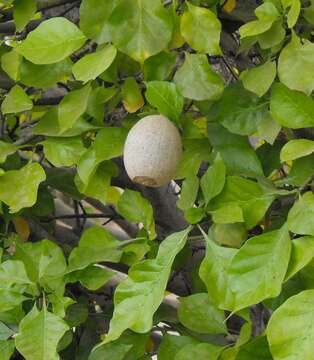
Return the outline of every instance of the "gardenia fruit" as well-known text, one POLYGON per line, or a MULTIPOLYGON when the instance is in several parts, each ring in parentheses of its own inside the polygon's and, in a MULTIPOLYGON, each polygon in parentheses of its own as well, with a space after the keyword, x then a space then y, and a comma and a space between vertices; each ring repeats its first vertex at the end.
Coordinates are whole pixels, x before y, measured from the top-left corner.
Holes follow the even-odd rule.
POLYGON ((130 130, 125 143, 124 152, 124 164, 127 172, 132 181, 144 185, 152 187, 158 187, 167 184, 175 175, 176 171, 182 152, 182 144, 179 132, 175 125, 166 117, 159 115, 146 116, 142 119, 130 130))

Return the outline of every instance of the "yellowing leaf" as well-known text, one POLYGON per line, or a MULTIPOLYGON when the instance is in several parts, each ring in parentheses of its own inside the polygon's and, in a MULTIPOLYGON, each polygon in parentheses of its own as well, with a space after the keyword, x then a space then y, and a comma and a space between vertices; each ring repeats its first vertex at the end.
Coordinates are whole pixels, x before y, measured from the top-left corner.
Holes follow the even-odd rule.
POLYGON ((123 104, 126 110, 130 113, 134 113, 140 109, 144 104, 144 100, 141 93, 138 85, 135 79, 133 78, 127 78, 122 88, 122 92, 123 104))
POLYGON ((27 241, 30 235, 30 229, 27 221, 22 217, 17 217, 12 220, 16 231, 19 236, 23 241, 27 241))
POLYGON ((223 10, 228 13, 232 12, 234 9, 236 5, 236 0, 227 0, 223 7, 223 10))

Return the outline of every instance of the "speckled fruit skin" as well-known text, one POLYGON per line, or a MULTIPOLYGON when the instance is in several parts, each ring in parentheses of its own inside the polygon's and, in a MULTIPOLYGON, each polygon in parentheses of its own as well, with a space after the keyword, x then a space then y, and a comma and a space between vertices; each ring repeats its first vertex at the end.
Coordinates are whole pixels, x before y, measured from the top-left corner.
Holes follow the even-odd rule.
POLYGON ((182 143, 180 133, 174 124, 166 117, 159 115, 152 115, 145 117, 136 123, 134 127, 129 132, 125 143, 124 152, 124 165, 129 176, 132 181, 146 186, 154 187, 158 187, 166 184, 175 176, 176 170, 182 154, 182 143))

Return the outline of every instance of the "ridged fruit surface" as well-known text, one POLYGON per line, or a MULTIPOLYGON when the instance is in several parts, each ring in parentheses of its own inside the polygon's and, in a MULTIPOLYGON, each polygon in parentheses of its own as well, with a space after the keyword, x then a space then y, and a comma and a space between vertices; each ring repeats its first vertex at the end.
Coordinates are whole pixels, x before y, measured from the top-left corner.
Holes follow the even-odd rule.
POLYGON ((159 115, 152 115, 145 117, 136 123, 133 128, 129 131, 125 144, 124 151, 124 164, 127 172, 131 180, 146 186, 157 187, 167 184, 175 175, 177 167, 181 157, 182 151, 182 145, 180 133, 175 125, 166 117, 159 115))

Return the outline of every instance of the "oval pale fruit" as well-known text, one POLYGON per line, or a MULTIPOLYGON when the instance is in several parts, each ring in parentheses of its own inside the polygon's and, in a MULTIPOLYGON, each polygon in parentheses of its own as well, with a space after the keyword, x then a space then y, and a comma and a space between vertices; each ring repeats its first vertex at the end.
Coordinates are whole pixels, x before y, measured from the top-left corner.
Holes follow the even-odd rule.
POLYGON ((154 115, 145 117, 136 123, 134 127, 130 130, 125 143, 124 152, 124 164, 127 172, 131 180, 140 184, 152 187, 159 187, 169 182, 175 175, 177 166, 180 160, 182 152, 182 146, 181 137, 177 128, 168 118, 160 115, 154 115))

